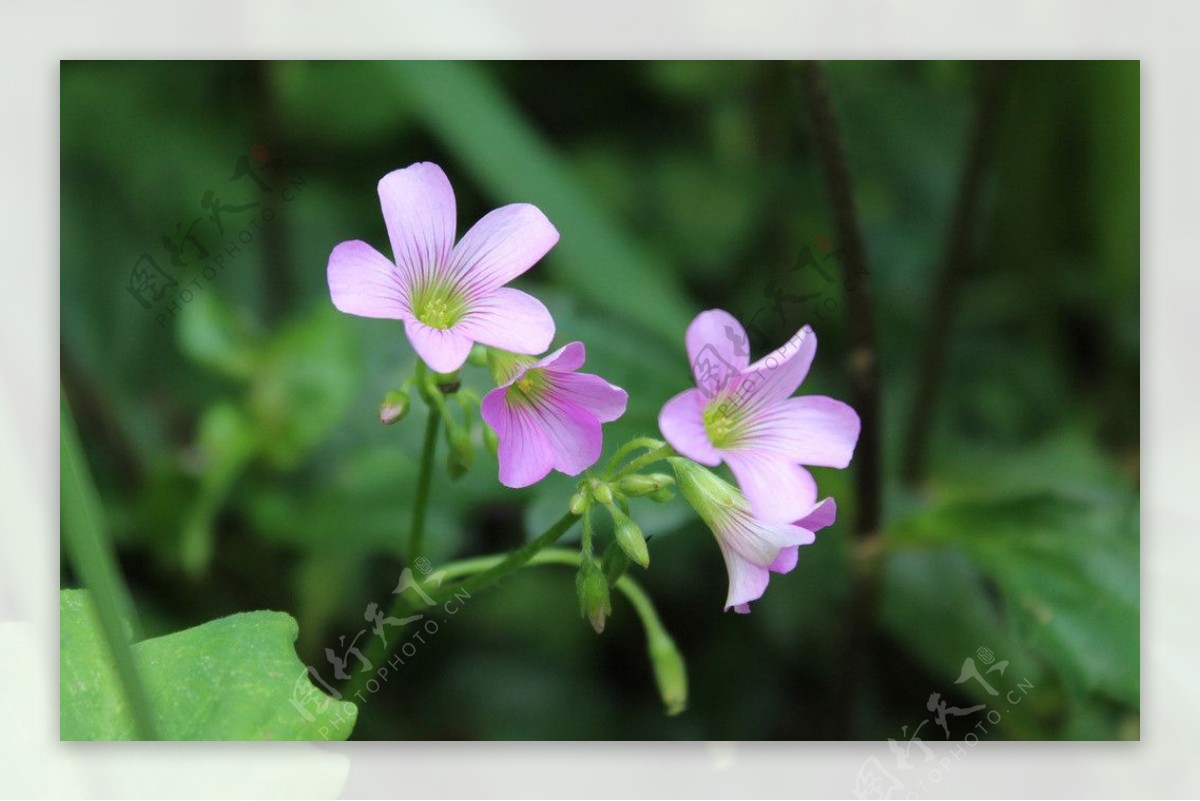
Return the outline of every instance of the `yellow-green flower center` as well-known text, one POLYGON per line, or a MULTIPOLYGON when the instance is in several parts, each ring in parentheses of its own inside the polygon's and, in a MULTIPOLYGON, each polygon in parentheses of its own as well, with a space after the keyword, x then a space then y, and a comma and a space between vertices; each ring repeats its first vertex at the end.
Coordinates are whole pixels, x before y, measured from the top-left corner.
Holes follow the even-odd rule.
POLYGON ((741 435, 741 417, 728 399, 716 398, 706 408, 703 415, 703 421, 704 427, 710 441, 715 448, 722 449, 728 449, 736 446, 741 435))
POLYGON ((466 299, 456 288, 444 281, 434 280, 421 283, 414 288, 411 299, 413 313, 419 321, 431 327, 444 330, 453 327, 462 317, 466 311, 466 299))
POLYGON ((529 370, 519 379, 513 383, 511 388, 516 392, 520 400, 530 404, 535 403, 544 396, 549 387, 549 383, 542 368, 534 368, 529 370))

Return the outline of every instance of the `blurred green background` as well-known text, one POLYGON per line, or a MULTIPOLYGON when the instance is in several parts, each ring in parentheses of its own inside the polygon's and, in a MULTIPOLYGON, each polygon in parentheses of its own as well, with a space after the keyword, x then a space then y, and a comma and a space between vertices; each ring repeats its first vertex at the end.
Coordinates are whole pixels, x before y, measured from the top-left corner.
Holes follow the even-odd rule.
MULTIPOLYGON (((584 340, 591 370, 630 390, 629 413, 606 429, 606 453, 632 435, 655 435, 660 405, 691 382, 682 335, 693 314, 717 306, 750 320, 758 355, 811 322, 822 343, 803 392, 849 398, 844 297, 813 270, 792 270, 806 246, 820 258, 837 246, 797 65, 786 63, 65 63, 61 67, 61 373, 142 623, 150 637, 251 608, 289 611, 300 623, 299 656, 334 681, 323 651, 361 629, 367 602, 389 603, 401 566, 421 429, 419 415, 386 429, 377 422, 378 401, 413 369, 400 323, 348 317, 330 307, 325 262, 335 243, 360 237, 390 254, 374 186, 384 173, 419 160, 440 163, 457 191, 460 235, 488 209, 518 200, 538 204, 561 231, 561 243, 519 283, 551 307, 562 343, 584 340), (164 293, 145 308, 129 289, 134 266, 150 270, 164 293), (210 189, 222 207, 220 232, 204 200, 210 189), (170 288, 145 255, 179 282, 170 288), (182 245, 176 265, 163 240, 182 245)), ((830 91, 842 121, 875 295, 882 381, 886 503, 879 600, 852 672, 844 665, 856 500, 851 471, 815 470, 823 493, 837 496, 841 516, 745 616, 721 613, 727 575, 712 537, 683 503, 634 505, 651 542, 653 568, 639 576, 688 661, 691 704, 678 718, 663 715, 636 618, 620 596, 606 632, 598 638, 577 613, 572 570, 532 567, 470 601, 360 710, 355 739, 905 739, 925 720, 931 692, 960 707, 995 702, 977 682, 954 683, 981 647, 1009 666, 987 678, 1006 690, 1025 678, 1033 687, 985 738, 1136 739, 1139 729, 1139 68, 1136 62, 1010 63, 995 110, 978 212, 947 327, 946 356, 921 476, 901 481, 925 339, 942 318, 930 309, 986 65, 954 62, 828 63, 830 91)), ((498 485, 495 462, 485 451, 462 481, 434 480, 426 557, 435 562, 511 548, 561 514, 574 481, 556 476, 522 492, 498 485)), ((981 718, 950 718, 954 740, 981 718)), ((466 384, 485 391, 486 374, 470 368, 466 384)), ((62 585, 79 586, 64 561, 62 585)), ((920 736, 943 739, 932 720, 920 736)))

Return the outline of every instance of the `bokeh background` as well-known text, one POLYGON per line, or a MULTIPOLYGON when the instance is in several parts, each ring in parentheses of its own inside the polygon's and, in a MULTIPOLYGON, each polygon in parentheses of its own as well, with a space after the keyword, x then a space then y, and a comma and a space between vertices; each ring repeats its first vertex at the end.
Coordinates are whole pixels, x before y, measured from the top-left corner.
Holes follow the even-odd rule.
MULTIPOLYGON (((548 303, 563 341, 584 340, 590 369, 631 391, 628 415, 605 429, 608 451, 632 435, 654 434, 660 404, 691 383, 682 334, 695 312, 721 306, 752 322, 753 347, 760 354, 810 322, 822 343, 804 392, 849 397, 846 298, 805 263, 808 252, 839 280, 838 248, 798 67, 788 63, 65 63, 61 71, 62 377, 146 635, 154 636, 251 608, 289 611, 300 623, 299 656, 333 679, 323 651, 361 629, 367 602, 387 603, 401 567, 421 424, 378 425, 378 402, 414 365, 399 324, 341 316, 329 305, 324 263, 336 242, 360 237, 388 252, 374 185, 385 172, 424 159, 442 164, 458 193, 460 234, 490 208, 517 200, 537 203, 561 231, 561 243, 519 283, 548 303), (130 292, 135 270, 156 277, 159 296, 130 292)), ((926 706, 932 692, 961 709, 997 702, 975 681, 956 684, 965 660, 1009 662, 998 687, 1032 686, 985 736, 997 739, 1133 739, 1139 732, 1139 268, 1139 71, 1136 62, 1020 62, 996 75, 984 63, 833 63, 825 68, 846 139, 874 294, 881 383, 885 499, 877 594, 867 616, 848 608, 856 572, 854 471, 815 470, 823 491, 837 496, 842 516, 745 617, 721 613, 727 577, 713 538, 682 502, 634 505, 652 542, 653 568, 639 577, 688 661, 692 697, 686 714, 664 716, 635 616, 622 600, 599 638, 578 615, 571 570, 533 567, 471 601, 360 712, 355 739, 906 739, 943 737, 926 706), (947 245, 961 229, 953 215, 982 96, 991 104, 978 203, 946 306, 935 306, 947 245), (925 369, 931 339, 945 342, 944 369, 925 369), (865 632, 847 653, 847 628, 865 632)), ((434 483, 426 557, 434 562, 511 548, 561 514, 574 482, 556 477, 522 492, 501 488, 485 450, 465 479, 434 483)), ((953 740, 973 729, 977 716, 949 719, 953 740)), ((486 374, 475 369, 465 381, 485 390, 486 374)), ((64 562, 62 585, 79 586, 64 562)))

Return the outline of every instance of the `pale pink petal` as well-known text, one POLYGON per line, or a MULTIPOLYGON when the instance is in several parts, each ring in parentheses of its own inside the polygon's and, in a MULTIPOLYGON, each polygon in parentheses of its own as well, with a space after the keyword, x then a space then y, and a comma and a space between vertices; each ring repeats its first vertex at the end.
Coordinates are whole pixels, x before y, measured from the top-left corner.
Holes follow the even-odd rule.
POLYGON ((554 468, 568 475, 574 476, 591 466, 599 459, 602 449, 602 429, 599 420, 592 414, 575 404, 549 394, 527 412, 537 417, 537 421, 554 455, 554 468))
POLYGON ((733 607, 734 611, 739 614, 750 614, 750 604, 746 603, 744 604, 738 604, 733 607))
POLYGON ((686 343, 689 360, 697 385, 707 397, 712 397, 725 388, 728 378, 744 370, 749 363, 749 340, 741 324, 730 313, 717 309, 701 312, 687 328, 686 343))
POLYGON ((835 500, 831 497, 822 500, 804 517, 799 520, 795 521, 795 525, 801 528, 816 532, 831 525, 835 522, 837 509, 835 500))
POLYGON ((525 272, 544 256, 559 240, 558 232, 541 211, 532 205, 520 203, 501 207, 484 216, 467 232, 453 250, 450 270, 458 278, 459 286, 470 292, 486 292, 504 285, 525 272))
POLYGON ((722 544, 721 549, 727 569, 729 580, 729 587, 725 606, 726 612, 732 607, 738 607, 760 598, 767 588, 769 581, 769 572, 767 568, 750 562, 741 557, 736 551, 722 544))
POLYGON ((725 524, 720 526, 717 537, 727 546, 733 549, 745 560, 767 568, 776 561, 781 549, 813 543, 815 536, 812 532, 788 523, 765 523, 744 511, 731 513, 725 524))
POLYGON ((433 370, 440 373, 450 373, 460 368, 466 360, 472 347, 472 340, 462 335, 453 329, 439 329, 428 326, 412 317, 405 320, 405 331, 414 349, 424 362, 433 370))
POLYGON ((385 257, 365 242, 355 240, 340 243, 333 250, 328 260, 327 278, 334 307, 345 313, 374 318, 405 319, 411 313, 406 290, 395 266, 385 257))
POLYGON ((509 406, 506 399, 507 388, 502 387, 489 392, 481 402, 481 417, 496 432, 499 442, 497 454, 499 465, 499 479, 506 487, 517 488, 529 486, 545 477, 554 466, 555 454, 544 436, 536 419, 526 410, 517 410, 509 406))
POLYGON ((789 546, 780 550, 778 555, 768 568, 771 572, 785 574, 794 569, 798 561, 798 556, 799 546, 789 546))
POLYGON ((749 410, 746 415, 744 432, 738 447, 774 454, 805 465, 844 468, 849 464, 860 432, 861 423, 855 411, 845 403, 823 396, 804 396, 785 399, 778 403, 749 410))
POLYGON ((666 403, 660 412, 659 419, 660 430, 667 441, 678 453, 704 465, 715 466, 721 462, 721 456, 713 446, 704 427, 703 415, 708 400, 700 390, 693 388, 680 393, 666 403))
POLYGON ((379 181, 378 188, 382 211, 397 265, 410 281, 446 271, 454 244, 456 229, 456 206, 453 190, 446 175, 436 164, 421 162, 387 174, 379 181))
POLYGON ((543 352, 553 339, 555 328, 554 322, 548 310, 539 300, 522 291, 502 286, 481 298, 473 299, 467 312, 452 329, 475 342, 515 353, 531 355, 543 352))
POLYGON ((817 491, 815 481, 806 469, 778 457, 753 451, 739 451, 722 451, 725 460, 731 469, 748 501, 755 516, 765 523, 787 523, 802 517, 811 510, 816 501, 817 491))
POLYGON ((586 352, 583 343, 578 341, 573 341, 542 358, 533 367, 540 367, 559 372, 568 372, 576 370, 584 364, 586 357, 586 352))
POLYGON ((579 373, 556 373, 553 378, 554 392, 556 396, 562 397, 582 407, 592 413, 603 423, 615 421, 625 413, 628 397, 626 391, 613 385, 596 375, 579 373))
POLYGON ((809 326, 804 326, 796 335, 782 346, 753 364, 744 371, 738 388, 739 396, 745 400, 747 408, 759 408, 776 403, 791 396, 806 377, 816 352, 817 337, 809 326))

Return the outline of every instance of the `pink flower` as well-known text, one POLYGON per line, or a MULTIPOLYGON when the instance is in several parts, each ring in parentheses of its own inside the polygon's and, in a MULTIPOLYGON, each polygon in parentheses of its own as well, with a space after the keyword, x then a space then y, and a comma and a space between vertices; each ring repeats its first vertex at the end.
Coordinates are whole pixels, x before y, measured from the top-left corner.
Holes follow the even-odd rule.
POLYGON ((462 366, 474 342, 517 353, 534 354, 544 351, 553 339, 555 325, 545 305, 527 293, 504 286, 539 261, 559 239, 558 232, 535 206, 515 203, 492 211, 476 223, 456 245, 456 207, 454 193, 444 172, 435 164, 421 162, 387 174, 377 186, 395 264, 360 240, 339 243, 330 254, 327 272, 332 301, 338 310, 359 316, 402 320, 410 343, 429 367, 438 372, 452 372, 462 366))
POLYGON ((788 573, 797 565, 799 547, 815 542, 815 532, 833 523, 836 516, 836 503, 829 497, 811 507, 802 518, 793 523, 765 523, 754 516, 744 495, 734 487, 704 468, 684 459, 676 457, 669 459, 675 470, 680 492, 714 533, 726 564, 729 580, 725 611, 731 608, 740 613, 749 613, 749 602, 760 599, 768 586, 770 573, 788 573))
POLYGON ((785 523, 803 518, 816 504, 817 490, 813 477, 802 465, 843 468, 849 464, 860 430, 859 416, 845 403, 823 396, 790 397, 806 376, 816 351, 816 336, 808 326, 803 327, 790 341, 751 366, 747 336, 739 322, 724 310, 709 310, 698 315, 689 327, 685 341, 698 387, 684 391, 665 404, 658 420, 664 437, 677 452, 709 467, 725 462, 733 472, 755 515, 766 523, 785 523))
POLYGON ((573 342, 538 361, 518 358, 508 369, 509 375, 499 387, 486 395, 481 404, 482 417, 498 436, 499 479, 504 485, 515 488, 528 486, 542 479, 553 469, 574 477, 596 462, 602 450, 602 424, 618 419, 626 410, 627 393, 595 375, 576 372, 585 362, 585 348, 581 342, 573 342))

